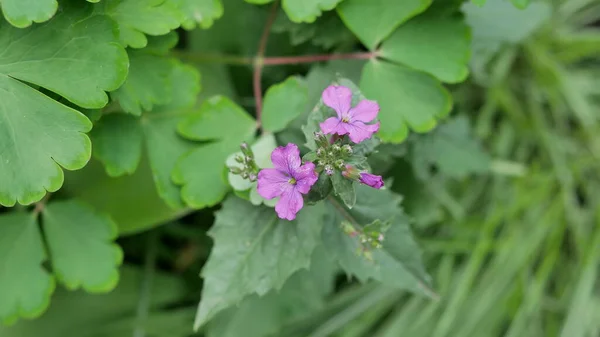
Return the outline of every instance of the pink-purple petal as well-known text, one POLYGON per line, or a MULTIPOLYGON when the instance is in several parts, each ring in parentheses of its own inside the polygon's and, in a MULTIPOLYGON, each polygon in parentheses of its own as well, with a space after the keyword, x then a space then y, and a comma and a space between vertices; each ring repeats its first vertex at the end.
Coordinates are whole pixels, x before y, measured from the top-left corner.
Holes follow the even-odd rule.
POLYGON ((289 143, 285 147, 281 146, 272 151, 271 158, 272 162, 275 168, 279 170, 288 173, 290 176, 301 164, 300 153, 299 149, 296 144, 289 143))
POLYGON ((336 117, 330 117, 322 123, 320 123, 320 127, 322 132, 325 134, 336 134, 336 133, 341 135, 346 133, 345 129, 342 124, 341 120, 336 117))
POLYGON ((257 191, 263 198, 268 199, 272 199, 279 196, 287 190, 293 186, 289 183, 289 177, 284 173, 276 169, 269 168, 267 169, 263 169, 259 172, 258 176, 257 187, 257 191))
POLYGON ((282 194, 275 207, 275 210, 279 218, 289 220, 294 220, 298 211, 303 207, 303 198, 300 192, 294 188, 289 190, 282 194))
POLYGON ((360 177, 359 179, 360 183, 364 184, 373 188, 378 189, 383 188, 384 184, 382 177, 380 176, 364 172, 360 173, 360 177))
POLYGON ((322 97, 324 104, 335 110, 337 114, 338 118, 342 119, 342 115, 347 113, 350 110, 352 101, 352 93, 350 89, 346 87, 342 86, 330 86, 323 91, 322 97))
POLYGON ((354 107, 350 109, 349 114, 351 122, 356 121, 360 121, 366 123, 370 122, 376 118, 379 112, 380 108, 377 102, 369 100, 362 100, 354 107))
POLYGON ((380 123, 378 122, 374 124, 365 124, 362 122, 357 121, 352 123, 345 123, 344 126, 348 132, 350 140, 355 143, 359 143, 367 139, 371 138, 373 134, 379 130, 380 123))
POLYGON ((318 175, 315 171, 315 163, 309 162, 300 167, 296 172, 294 176, 296 180, 296 188, 300 193, 305 194, 309 192, 311 187, 315 184, 318 179, 318 175))

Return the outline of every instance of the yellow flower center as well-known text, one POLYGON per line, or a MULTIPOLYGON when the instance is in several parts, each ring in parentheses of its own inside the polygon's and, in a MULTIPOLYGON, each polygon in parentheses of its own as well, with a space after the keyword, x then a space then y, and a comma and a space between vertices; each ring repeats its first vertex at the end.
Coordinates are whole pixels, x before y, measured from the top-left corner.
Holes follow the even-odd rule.
POLYGON ((349 118, 348 116, 344 116, 343 118, 342 116, 342 122, 347 123, 349 122, 349 118))
POLYGON ((296 179, 292 177, 292 179, 291 177, 288 181, 289 184, 294 185, 297 183, 296 179))

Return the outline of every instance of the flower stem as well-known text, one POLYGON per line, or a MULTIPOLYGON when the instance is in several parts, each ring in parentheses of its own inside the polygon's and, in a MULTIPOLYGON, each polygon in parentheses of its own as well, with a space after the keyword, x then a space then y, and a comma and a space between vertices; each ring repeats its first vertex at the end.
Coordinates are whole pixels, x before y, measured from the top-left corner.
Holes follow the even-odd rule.
POLYGON ((370 59, 374 58, 378 56, 378 52, 356 52, 358 53, 336 54, 310 55, 302 56, 280 57, 267 57, 263 59, 263 65, 280 65, 293 64, 310 63, 322 61, 357 59, 370 59))
POLYGON ((256 115, 257 129, 262 129, 262 95, 261 78, 262 80, 263 59, 266 49, 269 35, 271 28, 275 20, 277 13, 279 1, 275 1, 271 7, 270 13, 264 28, 259 44, 258 51, 253 63, 254 68, 253 77, 253 89, 256 106, 256 115))

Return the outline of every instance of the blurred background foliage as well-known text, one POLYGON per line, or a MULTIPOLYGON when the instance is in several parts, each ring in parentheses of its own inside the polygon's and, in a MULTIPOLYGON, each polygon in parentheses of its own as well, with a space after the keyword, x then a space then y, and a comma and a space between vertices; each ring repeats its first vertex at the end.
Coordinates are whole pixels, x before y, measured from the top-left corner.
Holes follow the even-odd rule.
MULTIPOLYGON (((412 135, 400 146, 383 146, 384 155, 372 158, 380 172, 393 181, 392 189, 403 195, 405 211, 413 220, 413 229, 425 252, 425 261, 440 297, 435 300, 374 284, 360 285, 342 276, 311 269, 319 278, 295 274, 280 292, 249 298, 237 308, 227 310, 197 334, 213 337, 307 336, 314 337, 414 337, 531 336, 600 337, 600 130, 598 123, 600 96, 600 2, 593 0, 537 1, 520 10, 506 2, 489 0, 483 8, 466 2, 461 8, 472 31, 471 77, 463 84, 450 86, 455 102, 451 117, 429 135, 412 135)), ((115 179, 106 176, 101 165, 93 160, 83 171, 68 172, 62 193, 80 197, 98 209, 111 213, 118 223, 127 225, 119 242, 127 256, 118 287, 106 296, 57 290, 48 311, 40 318, 0 329, 1 337, 109 337, 132 336, 170 337, 189 336, 201 287, 197 277, 212 245, 206 233, 213 221, 213 208, 192 213, 188 208, 169 209, 155 192, 145 158, 135 174, 115 179)), ((208 30, 181 31, 177 55, 201 69, 203 89, 200 100, 214 94, 226 94, 251 111, 254 107, 251 84, 252 70, 246 65, 225 64, 197 56, 220 53, 253 57, 268 9, 233 0, 225 0, 225 15, 208 30)), ((295 55, 354 51, 359 43, 332 11, 310 24, 295 24, 281 14, 276 21, 266 55, 295 55)), ((358 82, 363 61, 334 61, 320 64, 267 67, 264 71, 264 83, 279 83, 291 74, 305 74, 311 103, 318 101, 321 89, 338 73, 358 82)), ((282 142, 300 139, 299 121, 295 128, 280 135, 282 142)))

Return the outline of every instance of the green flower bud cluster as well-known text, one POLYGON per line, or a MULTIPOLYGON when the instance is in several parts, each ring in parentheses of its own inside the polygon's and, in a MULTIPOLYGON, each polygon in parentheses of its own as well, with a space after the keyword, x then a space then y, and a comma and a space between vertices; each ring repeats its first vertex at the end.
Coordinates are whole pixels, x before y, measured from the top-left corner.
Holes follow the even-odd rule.
POLYGON ((229 172, 235 175, 239 175, 243 178, 248 180, 252 182, 256 181, 259 170, 259 168, 256 163, 253 152, 247 143, 243 142, 240 146, 242 154, 235 157, 235 161, 242 166, 237 166, 229 167, 229 172))
POLYGON ((389 222, 384 222, 377 220, 361 228, 356 228, 354 225, 347 221, 341 222, 341 227, 344 233, 352 238, 356 238, 358 242, 359 246, 357 253, 364 256, 368 259, 372 259, 372 249, 381 249, 386 233, 390 226, 389 222))
POLYGON ((337 170, 341 171, 344 170, 346 161, 352 156, 353 150, 349 144, 342 144, 341 140, 337 140, 332 144, 326 136, 321 132, 315 132, 315 141, 318 147, 316 151, 316 158, 315 163, 317 167, 317 171, 320 172, 325 171, 327 175, 332 175, 337 170))

